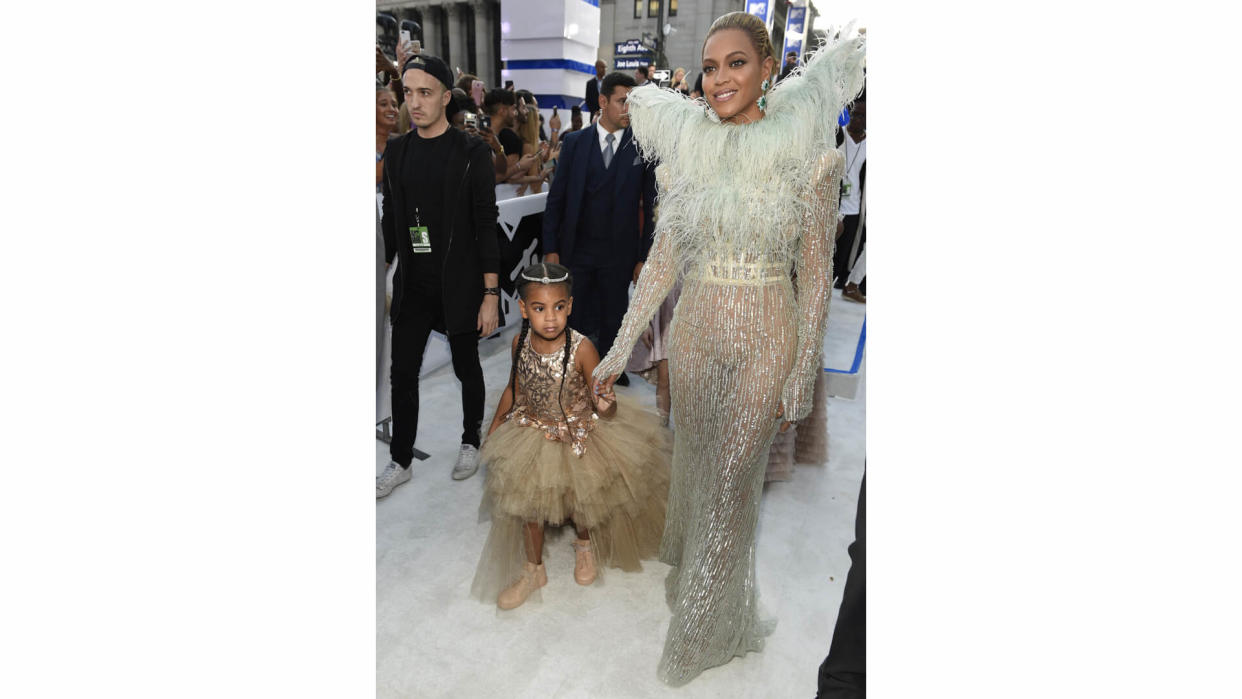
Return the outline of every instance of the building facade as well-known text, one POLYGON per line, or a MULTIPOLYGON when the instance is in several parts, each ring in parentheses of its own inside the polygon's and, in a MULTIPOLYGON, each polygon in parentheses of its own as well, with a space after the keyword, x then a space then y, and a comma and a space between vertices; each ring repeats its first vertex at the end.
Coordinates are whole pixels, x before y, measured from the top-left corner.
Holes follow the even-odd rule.
POLYGON ((451 68, 478 76, 488 87, 499 86, 502 68, 499 53, 501 24, 499 0, 472 0, 468 2, 445 2, 441 0, 377 0, 376 6, 377 12, 389 14, 399 20, 411 20, 419 24, 422 30, 421 40, 424 50, 445 60, 451 68))
MULTIPOLYGON (((518 88, 533 91, 547 116, 554 105, 564 109, 584 101, 586 81, 594 75, 593 61, 602 59, 609 69, 630 72, 639 65, 653 65, 658 69, 685 68, 691 85, 700 71, 702 42, 711 23, 722 14, 743 10, 766 17, 778 52, 784 46, 786 19, 791 7, 789 0, 476 0, 452 2, 441 0, 377 0, 377 12, 419 24, 423 49, 446 60, 450 68, 477 75, 489 89, 512 79, 518 88)), ((804 30, 809 31, 815 15, 813 4, 805 8, 804 30)))

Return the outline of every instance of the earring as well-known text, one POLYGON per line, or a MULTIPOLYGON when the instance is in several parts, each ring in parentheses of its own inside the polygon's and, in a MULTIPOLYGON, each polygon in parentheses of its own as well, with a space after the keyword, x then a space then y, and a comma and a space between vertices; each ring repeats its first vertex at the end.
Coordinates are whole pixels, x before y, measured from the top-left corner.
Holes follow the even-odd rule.
POLYGON ((766 113, 766 104, 767 106, 766 94, 757 99, 757 104, 761 112, 766 113))
POLYGON ((761 85, 761 91, 767 92, 770 86, 770 80, 766 78, 761 85))

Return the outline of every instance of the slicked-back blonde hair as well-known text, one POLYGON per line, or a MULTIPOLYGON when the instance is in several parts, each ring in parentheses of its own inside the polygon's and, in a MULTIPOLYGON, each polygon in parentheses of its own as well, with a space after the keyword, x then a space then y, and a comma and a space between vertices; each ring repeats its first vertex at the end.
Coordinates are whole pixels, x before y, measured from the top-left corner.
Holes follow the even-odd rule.
POLYGON ((700 54, 705 50, 707 40, 714 34, 721 30, 732 29, 740 30, 747 34, 758 55, 759 61, 769 58, 773 59, 773 68, 768 77, 772 77, 779 66, 769 32, 764 22, 755 15, 740 11, 735 11, 718 17, 709 28, 701 49, 700 54))

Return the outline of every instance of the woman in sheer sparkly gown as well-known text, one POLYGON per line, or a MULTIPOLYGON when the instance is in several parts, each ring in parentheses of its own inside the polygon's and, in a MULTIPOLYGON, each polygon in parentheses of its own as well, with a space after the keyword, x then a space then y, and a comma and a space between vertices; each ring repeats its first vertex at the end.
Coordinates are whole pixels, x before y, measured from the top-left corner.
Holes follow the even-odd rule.
POLYGON ((666 684, 684 685, 704 670, 760 648, 775 622, 759 620, 755 574, 755 533, 765 468, 774 434, 810 413, 831 287, 832 238, 843 162, 835 149, 836 114, 862 89, 863 40, 850 37, 822 47, 801 71, 769 90, 776 62, 768 31, 755 17, 737 11, 715 20, 703 46, 705 103, 651 85, 631 90, 628 101, 635 138, 645 157, 658 162, 659 195, 655 239, 616 341, 594 373, 597 390, 606 390, 624 366, 636 340, 679 277, 683 285, 669 335, 669 366, 677 427, 661 560, 673 566, 666 580, 666 599, 673 612, 657 674, 666 684))

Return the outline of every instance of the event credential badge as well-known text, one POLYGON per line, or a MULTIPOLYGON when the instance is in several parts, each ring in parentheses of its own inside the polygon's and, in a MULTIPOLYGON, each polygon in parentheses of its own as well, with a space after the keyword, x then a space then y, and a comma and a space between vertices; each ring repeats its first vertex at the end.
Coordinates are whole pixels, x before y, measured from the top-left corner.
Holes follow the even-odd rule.
POLYGON ((427 227, 423 226, 411 226, 409 228, 412 250, 414 254, 426 254, 431 252, 431 246, 427 227))

